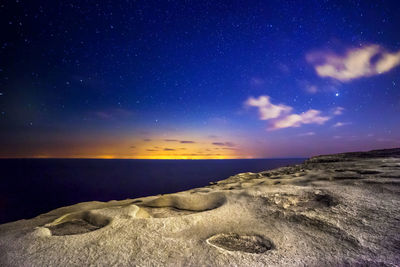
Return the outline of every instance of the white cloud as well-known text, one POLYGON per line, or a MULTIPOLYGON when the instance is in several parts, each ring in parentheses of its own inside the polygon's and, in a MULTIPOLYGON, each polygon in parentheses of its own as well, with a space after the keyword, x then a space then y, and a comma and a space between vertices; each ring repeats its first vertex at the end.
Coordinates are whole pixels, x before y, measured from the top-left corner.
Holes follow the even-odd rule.
POLYGON ((311 53, 306 56, 307 61, 314 65, 315 70, 319 76, 333 78, 340 81, 345 82, 362 77, 367 77, 381 74, 385 72, 389 71, 399 65, 400 65, 400 51, 392 53, 388 52, 382 47, 378 45, 370 45, 362 47, 347 50, 346 55, 339 55, 332 53, 315 52, 311 53))
POLYGON ((278 129, 292 127, 299 127, 303 124, 323 124, 332 117, 324 116, 320 116, 320 111, 312 109, 309 110, 300 114, 291 114, 283 117, 273 122, 272 127, 269 129, 278 129))
POLYGON ((344 126, 352 124, 349 122, 337 122, 337 123, 332 126, 335 127, 335 128, 344 126))
POLYGON ((333 114, 335 115, 339 115, 343 114, 343 111, 346 110, 342 107, 337 107, 333 110, 333 114))
POLYGON ((307 111, 300 114, 291 113, 293 108, 289 106, 281 104, 277 105, 271 103, 269 96, 260 96, 259 99, 251 97, 244 103, 249 106, 257 107, 259 112, 260 120, 271 120, 271 125, 268 130, 272 130, 293 127, 299 127, 304 124, 323 124, 331 118, 330 116, 321 116, 321 111, 313 109, 307 111))
POLYGON ((387 53, 382 55, 382 59, 377 62, 376 65, 376 71, 380 74, 388 71, 400 64, 400 51, 396 53, 387 53))
POLYGON ((280 104, 279 105, 275 105, 270 102, 270 97, 268 96, 260 96, 258 99, 251 97, 244 103, 248 106, 258 107, 260 118, 260 120, 267 120, 276 118, 280 116, 281 114, 288 113, 292 110, 292 108, 288 106, 280 104))

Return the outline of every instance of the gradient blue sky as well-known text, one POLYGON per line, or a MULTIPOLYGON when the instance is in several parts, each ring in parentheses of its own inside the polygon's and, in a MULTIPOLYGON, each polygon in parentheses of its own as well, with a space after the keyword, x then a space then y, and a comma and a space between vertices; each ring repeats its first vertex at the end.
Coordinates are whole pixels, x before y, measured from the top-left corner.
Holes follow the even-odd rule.
POLYGON ((0 7, 1 39, 0 46, 0 157, 84 157, 107 158, 231 158, 300 157, 319 154, 400 146, 400 4, 396 1, 97 1, 19 1, 1 1, 0 7))

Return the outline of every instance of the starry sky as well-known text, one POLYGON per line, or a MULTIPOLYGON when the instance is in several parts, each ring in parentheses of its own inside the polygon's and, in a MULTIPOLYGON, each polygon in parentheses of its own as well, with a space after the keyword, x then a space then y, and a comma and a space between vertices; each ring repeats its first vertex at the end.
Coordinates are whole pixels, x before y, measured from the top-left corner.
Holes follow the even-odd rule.
POLYGON ((396 1, 169 1, 83 1, 41 1, 7 0, 0 2, 0 157, 113 158, 170 159, 216 159, 239 158, 306 157, 311 155, 381 148, 400 147, 400 3, 396 1))

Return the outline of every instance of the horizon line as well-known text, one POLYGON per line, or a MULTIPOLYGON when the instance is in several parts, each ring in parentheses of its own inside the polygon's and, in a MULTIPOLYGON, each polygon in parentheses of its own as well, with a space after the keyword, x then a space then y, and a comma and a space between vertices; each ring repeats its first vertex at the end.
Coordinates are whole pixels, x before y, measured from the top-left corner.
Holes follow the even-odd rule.
POLYGON ((169 158, 170 159, 160 158, 150 158, 152 159, 146 158, 122 158, 90 157, 0 157, 0 160, 21 159, 77 159, 98 160, 248 160, 269 159, 306 159, 311 157, 301 157, 289 156, 287 157, 282 157, 260 158, 207 158, 191 159, 169 158))

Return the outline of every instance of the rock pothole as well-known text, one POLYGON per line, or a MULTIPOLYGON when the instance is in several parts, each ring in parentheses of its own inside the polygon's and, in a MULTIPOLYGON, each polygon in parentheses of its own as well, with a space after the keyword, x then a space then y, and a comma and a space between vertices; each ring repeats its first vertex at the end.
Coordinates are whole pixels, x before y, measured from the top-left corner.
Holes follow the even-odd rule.
POLYGON ((83 212, 72 214, 68 214, 45 226, 51 231, 51 235, 56 236, 74 235, 78 234, 82 234, 94 231, 99 229, 109 224, 110 220, 102 215, 95 214, 90 211, 83 212))
POLYGON ((274 246, 271 240, 259 235, 240 235, 236 233, 230 233, 224 234, 218 234, 211 237, 207 239, 207 243, 218 248, 229 251, 239 251, 249 253, 254 253, 258 254, 263 253, 269 250, 273 249, 274 246))
POLYGON ((221 206, 226 202, 226 198, 224 194, 220 193, 201 194, 179 195, 165 195, 147 202, 138 204, 143 208, 150 214, 154 217, 171 217, 191 214, 210 210, 215 209, 221 206))
POLYGON ((84 220, 73 220, 56 225, 48 227, 48 228, 53 236, 59 236, 70 235, 81 234, 89 232, 94 231, 101 228, 101 226, 97 226, 90 223, 84 220))
POLYGON ((281 208, 286 209, 301 210, 316 209, 327 208, 335 206, 339 204, 338 199, 330 194, 331 193, 320 191, 315 192, 306 192, 302 194, 298 195, 286 194, 276 194, 273 196, 268 198, 267 202, 271 204, 276 205, 281 208))

